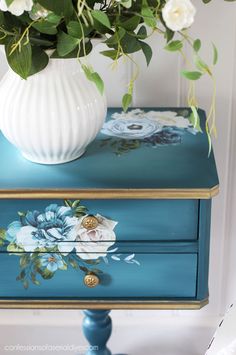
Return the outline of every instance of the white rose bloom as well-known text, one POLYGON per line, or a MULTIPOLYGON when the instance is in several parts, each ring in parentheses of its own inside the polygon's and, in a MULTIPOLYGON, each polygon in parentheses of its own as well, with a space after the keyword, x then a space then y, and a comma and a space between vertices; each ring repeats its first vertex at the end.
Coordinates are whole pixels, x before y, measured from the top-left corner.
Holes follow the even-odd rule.
POLYGON ((196 13, 196 9, 193 5, 190 0, 168 0, 163 9, 162 10, 162 15, 164 20, 167 27, 173 31, 180 31, 191 26, 192 25, 194 21, 194 17, 196 13))
POLYGON ((113 230, 118 222, 113 221, 106 218, 100 215, 95 216, 99 222, 98 226, 94 229, 90 230, 87 229, 82 226, 82 221, 86 216, 81 218, 78 223, 77 228, 77 236, 76 240, 77 242, 75 247, 77 254, 81 259, 88 260, 97 259, 100 257, 105 257, 107 254, 108 248, 114 244, 116 240, 116 236, 113 230))
POLYGON ((17 16, 23 15, 24 11, 31 11, 31 10, 33 6, 33 0, 14 0, 10 6, 8 7, 6 3, 6 0, 0 0, 0 10, 4 11, 8 11, 14 15, 17 16))

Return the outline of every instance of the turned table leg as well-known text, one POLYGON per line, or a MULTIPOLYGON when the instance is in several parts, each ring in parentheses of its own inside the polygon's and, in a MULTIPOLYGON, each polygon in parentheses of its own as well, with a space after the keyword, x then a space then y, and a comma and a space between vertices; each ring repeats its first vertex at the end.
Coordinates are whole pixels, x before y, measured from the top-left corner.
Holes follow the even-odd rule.
POLYGON ((110 351, 106 346, 106 344, 111 334, 112 328, 112 323, 109 314, 110 311, 102 310, 84 310, 85 317, 83 323, 83 331, 86 338, 91 346, 91 349, 87 351, 86 355, 112 355, 110 351))

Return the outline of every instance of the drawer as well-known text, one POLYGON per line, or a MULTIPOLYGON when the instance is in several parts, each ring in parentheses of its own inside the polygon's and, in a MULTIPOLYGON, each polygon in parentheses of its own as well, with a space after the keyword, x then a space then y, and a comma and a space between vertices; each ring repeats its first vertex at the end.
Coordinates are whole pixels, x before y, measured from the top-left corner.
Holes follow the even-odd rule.
MULTIPOLYGON (((0 253, 0 298, 26 298, 59 299, 63 298, 86 299, 149 299, 147 298, 155 299, 196 298, 197 264, 197 253, 176 254, 172 253, 165 253, 161 254, 155 253, 141 253, 134 255, 121 253, 113 259, 108 255, 106 261, 102 260, 96 264, 96 259, 92 260, 88 263, 81 259, 77 268, 71 267, 73 256, 70 254, 70 261, 61 271, 60 255, 57 255, 57 268, 52 278, 44 279, 38 272, 35 276, 33 265, 27 265, 25 258, 29 257, 34 258, 33 254, 10 255, 7 253, 0 253), (84 284, 84 278, 87 273, 86 269, 95 270, 100 281, 98 285, 92 288, 88 287, 84 284), (33 277, 27 288, 23 288, 23 280, 15 281, 20 272, 20 257, 22 270, 20 278, 25 279, 33 277)), ((47 268, 45 260, 51 257, 49 254, 38 254, 36 258, 43 260, 42 270, 47 268)), ((37 260, 36 265, 40 266, 37 260)), ((66 256, 64 260, 68 260, 66 256)))
MULTIPOLYGON (((139 200, 100 200, 82 200, 81 204, 87 208, 87 212, 94 215, 99 214, 113 220, 118 222, 116 230, 116 241, 132 241, 187 240, 196 240, 198 237, 198 226, 199 200, 139 200)), ((7 228, 9 224, 19 219, 18 212, 24 213, 28 211, 32 214, 35 210, 44 214, 46 207, 52 204, 56 204, 59 206, 64 206, 64 200, 0 200, 0 228, 7 228)))

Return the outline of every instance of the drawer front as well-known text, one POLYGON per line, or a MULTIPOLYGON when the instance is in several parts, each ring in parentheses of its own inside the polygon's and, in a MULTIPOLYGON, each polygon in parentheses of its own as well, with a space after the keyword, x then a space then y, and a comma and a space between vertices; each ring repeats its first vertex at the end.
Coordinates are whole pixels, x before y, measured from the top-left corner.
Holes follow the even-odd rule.
MULTIPOLYGON (((119 223, 115 227, 116 241, 149 241, 171 240, 175 241, 180 240, 196 240, 198 237, 198 224, 199 204, 199 200, 82 200, 80 204, 87 208, 87 213, 95 215, 99 214, 119 223)), ((64 205, 64 200, 0 200, 0 228, 6 228, 14 221, 19 220, 18 211, 23 215, 28 211, 31 215, 38 211, 42 214, 45 220, 45 209, 52 204, 57 204, 59 207, 64 205)), ((28 224, 36 223, 37 228, 37 221, 31 223, 29 220, 28 224)))
MULTIPOLYGON (((12 255, 5 253, 0 253, 0 298, 41 298, 54 299, 65 298, 88 299, 120 299, 124 298, 131 299, 140 299, 151 298, 153 299, 192 298, 196 297, 197 263, 197 254, 153 254, 155 253, 130 255, 131 254, 120 254, 114 259, 108 256, 106 261, 102 260, 97 264, 93 264, 94 260, 87 263, 81 259, 79 263, 81 267, 73 268, 70 263, 62 269, 59 259, 56 261, 58 269, 54 271, 52 278, 44 279, 40 273, 35 274, 33 265, 27 266, 24 257, 33 257, 32 254, 12 255), (100 282, 96 287, 91 288, 86 286, 84 282, 84 278, 87 273, 86 269, 94 270, 95 269, 100 282), (32 278, 33 278, 25 288, 23 284, 32 278), (19 263, 21 257, 21 274, 19 263)), ((42 264, 36 262, 37 267, 48 271, 45 260, 53 257, 48 254, 41 253, 36 258, 43 260, 42 264)))

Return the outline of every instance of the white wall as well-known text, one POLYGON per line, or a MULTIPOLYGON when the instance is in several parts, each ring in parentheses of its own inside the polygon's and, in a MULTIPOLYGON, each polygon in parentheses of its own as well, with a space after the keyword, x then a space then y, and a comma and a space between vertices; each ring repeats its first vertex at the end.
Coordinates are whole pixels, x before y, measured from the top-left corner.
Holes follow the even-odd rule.
MULTIPOLYGON (((198 10, 195 24, 192 29, 192 34, 200 37, 205 44, 203 48, 203 57, 212 58, 211 41, 215 43, 219 51, 219 63, 216 68, 215 72, 217 84, 217 115, 218 139, 214 141, 214 147, 220 179, 220 195, 214 199, 212 218, 212 234, 210 272, 210 304, 201 311, 187 312, 180 311, 172 312, 144 312, 126 311, 116 312, 115 319, 121 324, 125 324, 128 319, 137 324, 148 323, 148 318, 154 320, 161 317, 170 317, 174 323, 178 324, 180 316, 195 319, 196 325, 209 319, 213 325, 216 323, 218 315, 224 311, 226 306, 236 297, 236 240, 234 236, 236 232, 236 224, 234 216, 236 212, 236 189, 234 183, 236 176, 236 164, 235 160, 236 138, 236 80, 235 62, 236 58, 236 3, 227 3, 222 0, 215 0, 207 6, 202 4, 200 0, 193 0, 198 10)), ((153 36, 150 41, 153 45, 154 53, 153 60, 148 70, 141 55, 135 55, 135 60, 140 64, 141 74, 135 86, 133 106, 167 106, 184 105, 186 101, 187 86, 185 80, 180 77, 179 72, 183 61, 175 54, 168 53, 162 50, 164 43, 158 36, 153 36)), ((109 68, 110 60, 97 56, 102 47, 98 46, 93 56, 92 61, 97 69, 103 76, 106 83, 108 99, 110 106, 119 106, 122 94, 126 91, 126 87, 134 69, 130 63, 121 63, 117 71, 113 71, 109 68)), ((210 81, 202 80, 198 85, 199 100, 203 108, 208 109, 210 104, 212 90, 210 81)), ((0 323, 4 324, 9 317, 16 322, 22 322, 22 312, 0 311, 0 323)), ((26 320, 33 323, 33 319, 47 319, 44 312, 31 312, 30 317, 28 311, 26 320)), ((0 57, 0 76, 6 69, 4 59, 0 57)), ((52 313, 48 314, 51 320, 55 319, 52 313)), ((70 319, 69 313, 63 313, 66 321, 67 314, 70 319)))

